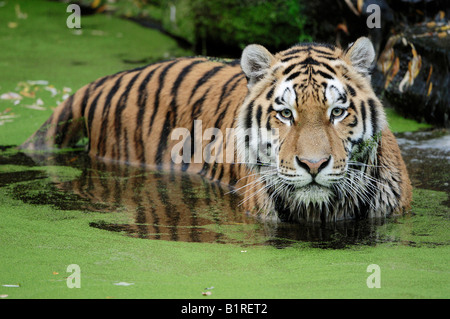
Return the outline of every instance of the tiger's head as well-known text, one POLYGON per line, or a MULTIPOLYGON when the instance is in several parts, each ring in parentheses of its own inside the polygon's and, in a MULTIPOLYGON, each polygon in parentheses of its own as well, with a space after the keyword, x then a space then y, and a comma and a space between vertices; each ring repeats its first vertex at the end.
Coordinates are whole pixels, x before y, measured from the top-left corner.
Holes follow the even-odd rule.
POLYGON ((370 72, 375 56, 373 45, 367 37, 360 38, 345 50, 333 46, 313 43, 301 44, 273 55, 261 45, 249 45, 244 49, 241 60, 241 67, 247 78, 248 94, 240 110, 237 127, 241 133, 238 134, 238 154, 241 160, 246 162, 251 169, 259 173, 272 199, 281 199, 292 209, 314 205, 318 207, 325 206, 339 198, 346 197, 341 193, 350 190, 357 193, 359 186, 348 180, 352 173, 352 165, 366 165, 368 158, 376 157, 376 148, 364 151, 362 146, 372 141, 376 144, 376 138, 387 125, 384 111, 370 84, 370 72))

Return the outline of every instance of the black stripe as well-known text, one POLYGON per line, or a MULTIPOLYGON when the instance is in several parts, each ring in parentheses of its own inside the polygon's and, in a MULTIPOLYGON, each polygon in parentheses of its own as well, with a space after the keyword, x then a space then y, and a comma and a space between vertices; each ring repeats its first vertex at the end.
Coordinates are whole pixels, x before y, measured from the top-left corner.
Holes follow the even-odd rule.
POLYGON ((188 101, 188 103, 189 105, 191 101, 193 97, 193 96, 199 88, 203 85, 212 77, 224 67, 223 65, 219 65, 221 66, 217 66, 208 71, 200 77, 200 78, 196 83, 192 91, 188 101))
MULTIPOLYGON (((240 76, 242 76, 242 73, 240 72, 235 74, 223 85, 221 95, 218 102, 216 109, 217 112, 220 108, 222 104, 222 102, 226 94, 228 86, 234 79, 240 76)), ((236 83, 235 84, 236 86, 236 83)))
POLYGON ((292 64, 283 71, 283 75, 286 75, 291 72, 296 65, 297 64, 292 64))
POLYGON ((317 53, 323 54, 325 55, 329 55, 333 56, 334 53, 332 52, 323 51, 318 49, 314 47, 311 47, 311 49, 317 53))
POLYGON ((107 96, 103 105, 102 118, 102 122, 100 130, 99 142, 97 148, 97 156, 104 156, 106 152, 106 139, 108 134, 106 132, 108 124, 109 118, 108 119, 111 106, 111 102, 121 85, 122 76, 119 76, 111 90, 109 91, 107 96))
POLYGON ((155 100, 149 125, 150 127, 148 132, 147 135, 148 136, 150 135, 153 127, 153 123, 154 121, 159 108, 160 96, 164 83, 165 77, 168 71, 177 63, 181 61, 182 60, 175 60, 170 63, 163 69, 159 75, 159 81, 158 88, 156 91, 155 96, 155 100))
MULTIPOLYGON (((177 113, 177 106, 176 99, 178 94, 178 90, 182 82, 185 78, 187 74, 191 71, 192 67, 197 64, 204 61, 195 61, 184 67, 182 71, 178 75, 171 90, 172 99, 170 104, 170 108, 166 114, 166 117, 164 125, 162 129, 157 150, 155 157, 155 162, 157 165, 158 170, 162 169, 162 161, 164 153, 166 149, 170 131, 172 130, 176 123, 177 113)), ((173 169, 173 161, 171 165, 173 169)))
POLYGON ((249 105, 247 107, 247 113, 246 117, 245 128, 248 129, 252 127, 252 120, 253 114, 254 101, 251 101, 249 105))
POLYGON ((125 130, 124 133, 124 140, 123 145, 124 143, 125 157, 125 162, 128 163, 129 161, 128 143, 128 137, 127 130, 125 130))
POLYGON ((363 132, 362 136, 364 136, 366 131, 366 109, 364 101, 361 101, 361 113, 363 125, 363 132))
POLYGON ((281 62, 283 62, 284 63, 296 58, 298 58, 301 56, 297 55, 294 54, 294 55, 286 57, 282 59, 281 58, 281 62))
MULTIPOLYGON (((117 146, 117 153, 116 158, 120 159, 121 155, 120 146, 121 142, 120 141, 122 126, 122 114, 123 110, 127 107, 128 96, 130 91, 137 79, 142 73, 138 71, 135 76, 131 79, 126 88, 119 99, 118 104, 115 110, 114 123, 115 135, 116 139, 115 143, 117 146)), ((138 101, 141 101, 142 92, 138 91, 138 101)), ((141 112, 141 108, 144 109, 146 105, 137 104, 140 108, 139 112, 141 112)), ((138 115, 137 121, 139 122, 141 117, 138 115)), ((151 74, 156 70, 153 70, 149 73, 151 74)), ((142 84, 144 81, 140 83, 142 87, 142 84)), ((145 77, 148 78, 148 76, 145 77)))
MULTIPOLYGON (((194 156, 195 152, 194 146, 195 144, 195 136, 196 134, 195 129, 194 120, 196 120, 200 114, 201 113, 203 104, 210 90, 210 88, 207 89, 207 90, 202 97, 201 97, 193 104, 191 114, 192 123, 190 132, 191 136, 190 140, 191 144, 191 161, 194 156)), ((182 171, 186 171, 189 167, 190 163, 187 163, 183 162, 182 165, 182 171)), ((185 143, 189 143, 189 139, 186 139, 185 143)), ((199 134, 203 134, 201 131, 199 134)))
POLYGON ((94 99, 90 106, 88 114, 88 126, 87 124, 89 139, 89 151, 92 141, 92 136, 91 131, 94 115, 97 105, 98 100, 101 95, 102 95, 103 91, 101 89, 100 91, 94 99))
POLYGON ((352 109, 357 113, 356 107, 355 106, 353 102, 353 101, 350 100, 350 103, 348 108, 351 109, 352 109))
POLYGON ((272 86, 270 90, 268 92, 266 96, 267 101, 268 100, 271 100, 272 97, 275 89, 275 86, 272 86))
MULTIPOLYGON (((160 137, 156 155, 155 159, 158 169, 162 169, 162 162, 163 154, 167 147, 167 141, 169 137, 169 133, 175 125, 177 120, 177 108, 178 108, 176 100, 178 95, 178 91, 182 82, 195 65, 204 62, 199 60, 192 62, 188 65, 184 67, 177 77, 172 87, 171 91, 172 99, 169 108, 170 108, 166 115, 166 119, 160 137)), ((171 162, 171 168, 173 169, 174 162, 171 162)))
POLYGON ((269 131, 271 131, 271 126, 270 122, 271 116, 270 113, 267 117, 266 125, 266 129, 269 131))
POLYGON ((110 77, 111 76, 106 76, 102 78, 101 78, 95 82, 94 83, 94 90, 96 89, 105 83, 105 81, 109 79, 110 77))
MULTIPOLYGON (((138 94, 138 112, 136 120, 136 128, 134 136, 136 147, 136 153, 140 150, 140 154, 137 154, 136 156, 142 166, 144 166, 146 162, 145 155, 145 149, 143 141, 143 131, 142 126, 145 112, 146 108, 146 104, 148 93, 146 87, 148 83, 151 79, 153 75, 160 66, 158 66, 148 73, 140 84, 138 94), (145 98, 141 99, 144 94, 145 98)), ((123 107, 124 105, 125 107, 129 92, 137 79, 137 78, 142 72, 138 72, 130 82, 128 86, 126 92, 123 93, 124 101, 123 107)), ((121 116, 121 109, 120 114, 121 118, 121 116)))
POLYGON ((334 77, 325 72, 318 70, 317 71, 313 73, 318 74, 319 74, 323 77, 327 79, 333 79, 334 77))
POLYGON ((63 109, 59 116, 56 124, 57 130, 55 133, 55 144, 57 145, 61 145, 67 133, 68 133, 67 130, 69 126, 72 121, 73 115, 73 111, 72 109, 73 105, 74 95, 71 95, 67 100, 63 109))
POLYGON ((306 64, 307 65, 320 65, 320 63, 312 58, 313 57, 308 57, 303 60, 304 61, 299 62, 300 65, 306 64))
POLYGON ((356 127, 358 125, 358 121, 356 116, 354 116, 354 119, 352 123, 348 124, 349 127, 356 127))
POLYGON ((289 81, 297 77, 301 74, 303 73, 300 72, 295 72, 291 74, 286 80, 287 81, 289 81))
POLYGON ((351 95, 352 97, 356 96, 356 92, 353 87, 348 84, 347 85, 347 89, 351 95))
POLYGON ((192 62, 183 68, 179 73, 172 87, 171 92, 171 93, 173 97, 171 104, 172 106, 176 103, 175 99, 179 88, 182 82, 186 76, 196 64, 202 63, 205 61, 199 60, 192 62))
POLYGON ((162 170, 162 166, 163 154, 167 147, 167 143, 169 134, 172 128, 172 122, 173 118, 175 115, 172 111, 168 111, 166 115, 166 117, 161 133, 157 150, 155 157, 155 161, 158 170, 162 170))
POLYGON ((309 47, 308 49, 303 49, 293 48, 295 49, 291 49, 291 50, 284 53, 284 56, 286 56, 294 54, 301 52, 309 51, 309 47))
POLYGON ((378 113, 376 107, 375 102, 373 99, 369 99, 368 102, 370 108, 372 124, 372 133, 374 136, 377 132, 378 134, 378 127, 377 123, 378 113))
POLYGON ((258 127, 262 127, 261 123, 262 111, 262 106, 260 105, 258 105, 256 115, 256 122, 258 126, 258 127))
POLYGON ((244 74, 241 74, 241 78, 236 81, 229 90, 224 97, 224 99, 228 97, 233 92, 240 82, 240 81, 244 79, 244 74))
POLYGON ((226 113, 229 109, 230 102, 228 102, 226 107, 224 107, 222 112, 219 115, 216 121, 214 126, 215 128, 219 128, 222 124, 223 119, 226 113))
POLYGON ((326 55, 325 56, 323 55, 317 55, 316 57, 322 58, 332 61, 337 60, 338 58, 331 55, 330 56, 326 55))
POLYGON ((88 100, 90 96, 90 91, 92 86, 92 82, 86 89, 83 96, 81 104, 80 113, 82 117, 85 117, 85 112, 88 102, 88 100))
POLYGON ((332 67, 325 63, 321 63, 321 66, 323 66, 330 72, 335 75, 336 75, 336 72, 332 67))

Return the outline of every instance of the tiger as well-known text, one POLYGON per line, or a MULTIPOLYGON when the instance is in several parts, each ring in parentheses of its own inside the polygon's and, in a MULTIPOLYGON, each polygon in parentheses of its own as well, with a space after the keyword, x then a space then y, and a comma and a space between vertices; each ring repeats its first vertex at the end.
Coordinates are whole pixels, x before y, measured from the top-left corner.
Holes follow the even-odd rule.
POLYGON ((396 138, 389 128, 384 109, 371 84, 371 73, 376 54, 372 42, 366 37, 361 37, 344 49, 330 44, 316 43, 300 43, 275 54, 258 44, 247 45, 238 60, 222 60, 205 57, 185 57, 164 61, 103 77, 81 88, 59 105, 50 117, 20 148, 29 151, 71 147, 87 137, 86 150, 91 157, 161 171, 178 171, 199 174, 215 183, 223 184, 242 196, 242 205, 248 213, 261 219, 279 222, 335 222, 343 220, 366 218, 382 218, 401 215, 411 210, 412 186, 396 138))

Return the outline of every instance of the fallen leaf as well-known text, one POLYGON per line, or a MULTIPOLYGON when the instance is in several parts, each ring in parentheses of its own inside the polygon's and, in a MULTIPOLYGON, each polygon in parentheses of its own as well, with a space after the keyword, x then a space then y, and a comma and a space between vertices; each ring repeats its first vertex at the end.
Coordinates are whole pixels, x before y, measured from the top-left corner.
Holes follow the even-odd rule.
POLYGON ((52 86, 46 86, 45 89, 46 90, 50 92, 52 97, 56 96, 58 94, 58 90, 52 86))
POLYGON ((18 288, 21 286, 18 284, 5 284, 1 286, 4 286, 2 287, 14 288, 18 288))
POLYGON ((23 90, 19 92, 22 96, 23 96, 31 98, 34 98, 36 95, 34 91, 30 92, 26 89, 23 90))
POLYGON ((17 18, 22 19, 27 19, 28 15, 25 13, 21 12, 20 7, 20 5, 18 4, 16 4, 15 9, 16 14, 17 18))
POLYGON ((8 27, 12 29, 15 28, 17 28, 18 24, 17 22, 8 22, 8 27))
POLYGON ((430 82, 428 88, 427 95, 428 97, 431 93, 432 89, 432 82, 430 82))
POLYGON ((212 292, 210 291, 206 291, 208 292, 202 292, 202 295, 207 296, 212 294, 212 292))
POLYGON ((31 109, 43 111, 44 110, 46 110, 46 108, 38 105, 36 104, 33 104, 29 105, 24 105, 24 107, 31 109))
POLYGON ((6 294, 2 294, 1 296, 0 294, 0 298, 5 298, 9 296, 6 294))
POLYGON ((127 286, 134 285, 134 283, 120 282, 116 283, 113 283, 113 285, 120 286, 127 286))
POLYGON ((0 96, 0 99, 5 100, 18 100, 22 99, 22 96, 14 92, 7 92, 9 93, 5 93, 0 96))
POLYGON ((390 72, 388 74, 386 78, 385 84, 384 88, 386 89, 389 85, 390 83, 398 72, 400 67, 399 57, 396 57, 393 65, 390 72))
POLYGON ((28 80, 27 83, 31 85, 48 85, 48 81, 44 80, 40 80, 32 81, 28 80))

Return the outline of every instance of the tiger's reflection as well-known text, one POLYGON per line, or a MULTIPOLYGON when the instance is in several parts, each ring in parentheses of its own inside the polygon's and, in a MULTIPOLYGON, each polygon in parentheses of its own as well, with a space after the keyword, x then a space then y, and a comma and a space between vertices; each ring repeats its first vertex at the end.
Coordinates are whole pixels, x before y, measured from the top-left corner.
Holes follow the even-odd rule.
POLYGON ((326 248, 343 248, 349 245, 360 244, 374 244, 383 240, 378 233, 378 227, 384 225, 384 219, 373 219, 322 224, 274 223, 260 221, 246 214, 241 204, 243 199, 232 192, 232 188, 212 181, 200 175, 177 172, 168 172, 152 171, 142 168, 94 159, 81 152, 54 154, 50 157, 33 154, 33 160, 41 165, 60 165, 78 168, 82 173, 76 178, 67 182, 56 175, 51 176, 57 191, 74 194, 81 198, 83 204, 80 209, 99 212, 113 212, 121 214, 127 222, 110 223, 106 219, 89 223, 93 227, 113 231, 123 232, 130 236, 141 238, 191 242, 239 243, 244 245, 267 244, 279 247, 286 247, 298 242, 310 242, 314 246, 326 248))

